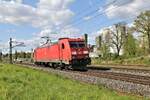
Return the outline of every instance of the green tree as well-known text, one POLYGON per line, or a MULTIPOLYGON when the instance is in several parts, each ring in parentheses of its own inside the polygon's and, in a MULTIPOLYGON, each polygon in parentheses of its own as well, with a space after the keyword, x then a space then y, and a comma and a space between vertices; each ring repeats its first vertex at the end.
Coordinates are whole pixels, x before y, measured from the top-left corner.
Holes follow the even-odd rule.
POLYGON ((112 32, 111 35, 112 35, 111 42, 111 46, 112 46, 114 50, 116 50, 117 57, 119 57, 121 50, 123 46, 123 42, 125 41, 123 41, 125 34, 125 26, 122 26, 122 23, 117 23, 119 24, 115 24, 115 28, 116 32, 112 32))
POLYGON ((109 46, 105 43, 103 43, 100 50, 103 58, 106 59, 109 57, 110 51, 109 46))
POLYGON ((130 32, 127 37, 125 42, 124 43, 124 55, 127 57, 131 57, 135 56, 137 51, 136 44, 136 40, 132 34, 130 32))
POLYGON ((23 58, 26 58, 26 52, 23 52, 23 58))
POLYGON ((143 12, 137 17, 137 18, 134 23, 136 31, 140 32, 141 33, 146 37, 147 37, 148 43, 148 51, 150 55, 150 10, 147 11, 143 12))
POLYGON ((15 51, 15 59, 16 61, 18 57, 18 53, 16 49, 15 51))

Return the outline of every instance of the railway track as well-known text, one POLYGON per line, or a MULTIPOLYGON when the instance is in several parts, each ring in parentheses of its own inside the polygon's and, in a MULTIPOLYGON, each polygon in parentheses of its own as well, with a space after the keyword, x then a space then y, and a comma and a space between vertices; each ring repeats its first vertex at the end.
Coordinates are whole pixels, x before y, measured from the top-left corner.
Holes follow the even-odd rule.
POLYGON ((129 82, 137 84, 148 85, 150 85, 150 77, 148 76, 135 75, 131 74, 117 73, 113 72, 101 71, 97 72, 99 71, 90 70, 87 72, 79 72, 82 74, 92 76, 98 77, 111 79, 123 81, 129 82))
MULTIPOLYGON (((136 84, 149 85, 150 87, 150 76, 135 75, 131 74, 120 73, 116 72, 118 73, 114 72, 110 72, 106 70, 102 70, 92 69, 89 68, 89 70, 85 72, 79 71, 64 70, 63 71, 71 72, 74 73, 78 73, 82 75, 92 76, 96 77, 105 78, 116 80, 124 81, 126 82, 130 82, 136 84)), ((38 67, 42 68, 45 69, 43 68, 47 68, 49 67, 37 66, 38 65, 24 63, 23 65, 38 67)))
POLYGON ((150 69, 138 68, 134 68, 128 67, 130 68, 124 67, 116 67, 104 65, 102 66, 88 66, 89 69, 96 70, 109 70, 122 71, 135 72, 149 73, 150 73, 150 69))

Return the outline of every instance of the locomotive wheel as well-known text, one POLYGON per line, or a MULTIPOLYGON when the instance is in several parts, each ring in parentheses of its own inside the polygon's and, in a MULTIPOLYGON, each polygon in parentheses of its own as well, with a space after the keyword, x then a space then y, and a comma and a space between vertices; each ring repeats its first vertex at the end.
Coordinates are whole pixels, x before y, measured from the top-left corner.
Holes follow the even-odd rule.
POLYGON ((65 69, 65 64, 63 63, 61 63, 60 68, 61 70, 65 69))
POLYGON ((70 65, 68 65, 64 67, 66 68, 64 69, 68 70, 72 70, 72 66, 70 65))
POLYGON ((50 63, 48 61, 46 67, 50 67, 50 63))
POLYGON ((52 63, 52 68, 56 69, 58 66, 56 63, 52 63))
POLYGON ((36 65, 38 65, 38 63, 36 62, 33 63, 36 65))

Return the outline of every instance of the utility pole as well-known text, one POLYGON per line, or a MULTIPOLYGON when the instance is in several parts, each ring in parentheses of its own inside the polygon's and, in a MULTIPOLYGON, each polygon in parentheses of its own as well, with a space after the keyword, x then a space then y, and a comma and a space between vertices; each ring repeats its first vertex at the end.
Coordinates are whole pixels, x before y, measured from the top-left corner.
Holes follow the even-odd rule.
POLYGON ((12 55, 12 50, 14 47, 21 46, 25 46, 23 42, 12 41, 12 38, 10 38, 9 45, 9 50, 10 48, 9 55, 9 61, 11 65, 13 63, 12 58, 13 60, 12 55), (16 43, 17 44, 13 46, 12 43, 16 43))
POLYGON ((12 63, 12 38, 10 38, 9 44, 10 48, 9 55, 9 61, 11 65, 12 63))
POLYGON ((0 61, 2 61, 2 55, 3 57, 2 51, 1 49, 0 52, 0 61))

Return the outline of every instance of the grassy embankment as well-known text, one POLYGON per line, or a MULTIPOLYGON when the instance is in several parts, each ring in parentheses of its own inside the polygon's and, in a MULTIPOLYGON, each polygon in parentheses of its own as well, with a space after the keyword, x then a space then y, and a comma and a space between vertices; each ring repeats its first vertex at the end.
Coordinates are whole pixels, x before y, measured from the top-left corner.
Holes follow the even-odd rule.
POLYGON ((138 100, 142 99, 143 100, 145 98, 139 98, 135 96, 130 96, 121 94, 111 90, 106 89, 101 86, 90 85, 85 83, 79 83, 78 81, 70 80, 66 78, 56 75, 44 72, 31 69, 27 68, 20 67, 15 65, 4 64, 0 64, 0 100, 138 100))
POLYGON ((150 57, 148 56, 143 56, 143 57, 129 58, 128 59, 120 58, 112 60, 107 59, 109 60, 106 59, 104 60, 100 58, 94 59, 92 59, 92 64, 111 64, 118 65, 116 64, 127 65, 141 65, 150 66, 150 57))

